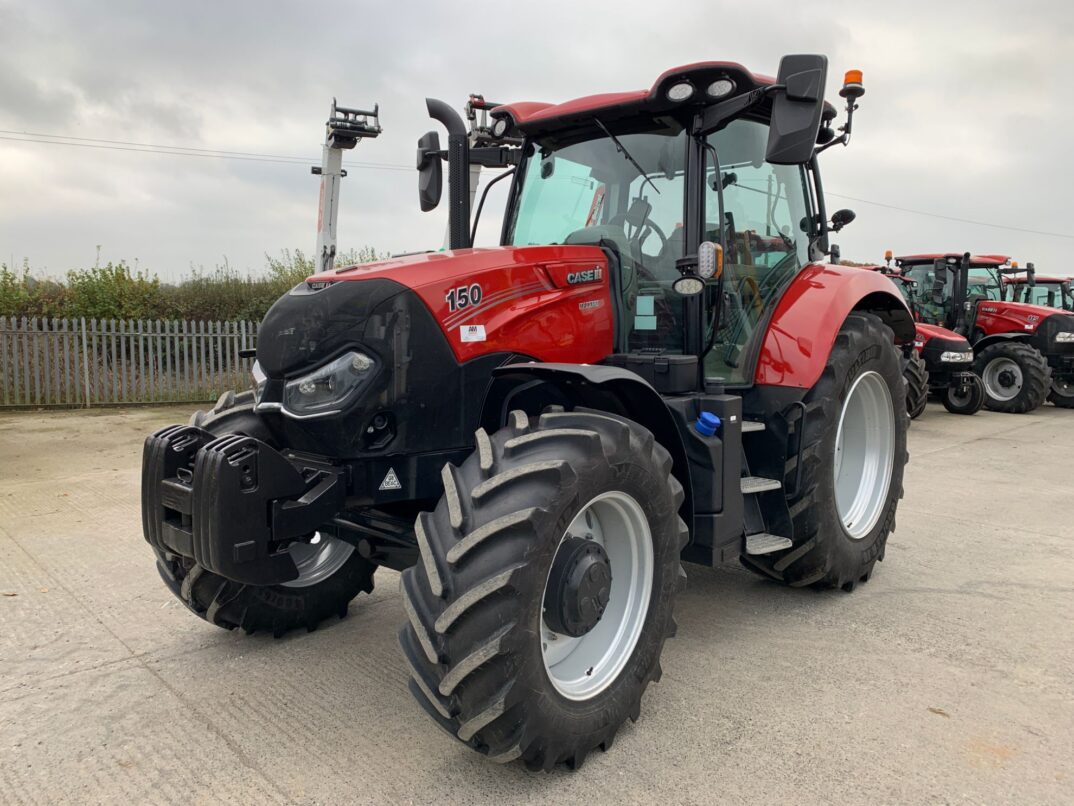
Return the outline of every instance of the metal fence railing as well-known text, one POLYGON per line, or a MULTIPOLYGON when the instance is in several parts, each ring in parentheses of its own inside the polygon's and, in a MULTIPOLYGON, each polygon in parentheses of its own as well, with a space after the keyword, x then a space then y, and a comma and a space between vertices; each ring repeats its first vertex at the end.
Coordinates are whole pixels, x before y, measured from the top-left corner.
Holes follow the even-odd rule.
POLYGON ((68 407, 165 402, 199 402, 212 400, 226 390, 248 387, 252 359, 240 357, 239 351, 256 345, 257 323, 244 321, 188 321, 61 319, 0 317, 0 407, 68 407))

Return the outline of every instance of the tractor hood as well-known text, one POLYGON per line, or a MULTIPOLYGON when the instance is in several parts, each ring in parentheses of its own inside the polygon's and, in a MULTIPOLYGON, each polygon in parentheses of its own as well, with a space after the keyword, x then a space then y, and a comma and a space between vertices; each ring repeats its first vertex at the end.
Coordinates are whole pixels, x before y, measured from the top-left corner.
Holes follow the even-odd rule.
POLYGON ((957 333, 941 326, 915 322, 916 334, 915 345, 919 350, 926 344, 935 339, 945 342, 945 349, 951 350, 960 349, 971 350, 969 343, 964 337, 957 333))
POLYGON ((977 323, 986 334, 1007 331, 1034 332, 1046 318, 1057 316, 1063 316, 1064 312, 1060 309, 1031 304, 1008 301, 982 300, 977 304, 977 323))
MULTIPOLYGON (((438 287, 446 281, 461 281, 489 271, 506 272, 519 271, 518 279, 531 280, 535 266, 547 267, 561 263, 605 261, 602 251, 595 246, 533 246, 509 247, 474 248, 407 254, 380 261, 344 267, 309 277, 307 283, 313 284, 386 278, 415 290, 423 290, 438 287)), ((555 278, 548 276, 549 286, 556 287, 555 278)))
POLYGON ((321 364, 345 350, 381 346, 383 362, 377 361, 386 372, 396 364, 395 352, 413 322, 414 306, 423 307, 422 315, 439 327, 438 342, 445 342, 458 364, 496 351, 527 355, 540 360, 599 360, 611 351, 612 325, 607 258, 598 246, 536 246, 470 249, 407 255, 372 263, 349 266, 309 277, 274 304, 259 327, 258 362, 269 377, 290 377, 321 364))

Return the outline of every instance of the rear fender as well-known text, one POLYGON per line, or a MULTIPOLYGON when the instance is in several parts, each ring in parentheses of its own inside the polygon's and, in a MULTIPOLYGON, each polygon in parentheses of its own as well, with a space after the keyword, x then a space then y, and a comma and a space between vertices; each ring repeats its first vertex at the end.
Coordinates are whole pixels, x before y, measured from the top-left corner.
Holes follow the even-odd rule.
POLYGON ((666 403, 652 386, 635 373, 622 368, 599 365, 546 363, 510 364, 493 370, 493 380, 485 399, 481 420, 482 426, 490 433, 504 426, 510 410, 519 409, 536 416, 546 405, 561 405, 567 408, 582 407, 600 410, 630 419, 651 431, 657 441, 669 451, 673 460, 673 475, 682 484, 685 494, 683 513, 693 513, 693 500, 687 455, 678 426, 666 403))
POLYGON ((878 273, 838 265, 812 264, 801 271, 786 289, 767 324, 754 377, 755 384, 809 389, 819 379, 841 326, 851 311, 866 311, 877 314, 893 331, 898 344, 912 343, 916 332, 913 318, 902 297, 888 278, 878 273))

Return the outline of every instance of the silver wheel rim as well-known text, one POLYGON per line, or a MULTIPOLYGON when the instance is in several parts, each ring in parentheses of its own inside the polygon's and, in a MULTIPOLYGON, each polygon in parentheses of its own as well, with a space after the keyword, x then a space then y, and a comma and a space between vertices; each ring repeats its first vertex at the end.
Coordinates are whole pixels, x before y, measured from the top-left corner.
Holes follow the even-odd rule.
POLYGON ((590 539, 600 544, 607 554, 611 572, 611 581, 608 604, 599 622, 585 635, 575 637, 553 632, 541 618, 540 631, 542 657, 547 675, 558 692, 570 700, 588 700, 603 691, 619 676, 633 652, 642 631, 648 611, 652 588, 654 561, 651 531, 643 510, 636 500, 625 492, 613 491, 594 497, 577 515, 561 538, 560 545, 572 536, 590 539))
POLYGON ((983 371, 982 378, 988 394, 993 399, 1003 401, 1010 401, 1017 397, 1022 390, 1023 376, 1020 366, 1012 358, 1000 357, 989 362, 983 371), (1010 383, 1005 383, 1006 378, 1002 377, 1005 372, 1010 372, 1010 383))
POLYGON ((1059 380, 1055 380, 1052 385, 1052 389, 1055 394, 1061 397, 1074 397, 1074 384, 1068 381, 1059 380))
POLYGON ((887 383, 877 372, 869 371, 858 377, 846 397, 840 416, 836 438, 834 469, 836 505, 845 531, 852 539, 862 539, 874 528, 886 507, 891 480, 894 456, 894 409, 887 383))
POLYGON ((299 576, 291 581, 282 583, 282 587, 303 588, 317 584, 327 579, 337 572, 349 559, 355 548, 352 544, 318 533, 308 542, 294 542, 287 548, 299 571, 299 576))

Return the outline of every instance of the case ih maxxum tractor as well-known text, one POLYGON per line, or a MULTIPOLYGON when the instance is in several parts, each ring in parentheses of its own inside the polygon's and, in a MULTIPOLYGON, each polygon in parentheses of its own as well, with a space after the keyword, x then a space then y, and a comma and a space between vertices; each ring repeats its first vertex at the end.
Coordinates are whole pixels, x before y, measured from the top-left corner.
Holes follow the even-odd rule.
POLYGON ((520 759, 532 768, 579 765, 594 748, 608 749, 623 720, 638 718, 644 689, 659 677, 662 645, 675 631, 673 607, 686 578, 682 561, 710 565, 734 561, 783 584, 854 589, 882 558, 902 490, 907 421, 898 346, 914 339, 913 319, 898 292, 881 275, 824 263, 830 232, 815 155, 850 138, 850 116, 862 91, 859 72, 843 85, 849 115, 839 135, 831 128, 835 110, 823 102, 827 62, 821 56, 787 56, 775 81, 731 63, 701 63, 667 71, 648 90, 593 96, 558 105, 521 103, 495 107, 491 129, 504 143, 471 148, 462 120, 440 101, 428 105, 449 131, 447 150, 427 134, 419 153, 423 207, 436 205, 442 159, 448 162, 450 250, 325 271, 298 285, 271 308, 259 329, 255 391, 223 397, 212 411, 156 433, 145 442, 142 496, 144 530, 166 584, 195 614, 221 627, 282 632, 344 614, 352 597, 371 589, 378 566, 402 570, 402 643, 417 701, 443 729, 496 762, 520 759), (470 249, 469 169, 474 163, 515 165, 500 248, 470 249))
MULTIPOLYGON (((938 325, 915 321, 916 334, 912 349, 907 348, 904 375, 907 385, 906 399, 909 416, 913 421, 925 411, 930 394, 938 397, 950 413, 972 415, 979 411, 983 405, 985 395, 982 381, 973 370, 974 353, 968 341, 960 334, 938 325)), ((885 254, 885 265, 865 267, 889 277, 902 294, 917 321, 921 319, 915 292, 916 284, 911 277, 903 275, 890 266, 891 252, 885 254)))
POLYGON ((1074 314, 1058 309, 1006 300, 1005 278, 1021 270, 1009 265, 1007 256, 951 253, 907 256, 895 258, 903 273, 915 281, 914 294, 919 303, 915 310, 923 321, 944 326, 966 336, 975 352, 975 370, 984 383, 987 409, 1023 414, 1036 409, 1047 400, 1062 408, 1074 408, 1074 314))

